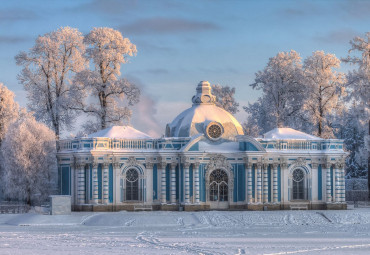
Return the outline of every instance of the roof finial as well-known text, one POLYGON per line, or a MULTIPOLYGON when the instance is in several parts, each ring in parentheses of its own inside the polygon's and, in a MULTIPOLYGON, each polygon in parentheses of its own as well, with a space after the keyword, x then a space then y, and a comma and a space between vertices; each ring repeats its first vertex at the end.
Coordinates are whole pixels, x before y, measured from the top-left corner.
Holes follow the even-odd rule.
POLYGON ((216 100, 216 98, 211 92, 211 87, 209 82, 207 81, 201 81, 198 85, 196 89, 196 94, 192 99, 193 105, 206 104, 215 104, 216 100))

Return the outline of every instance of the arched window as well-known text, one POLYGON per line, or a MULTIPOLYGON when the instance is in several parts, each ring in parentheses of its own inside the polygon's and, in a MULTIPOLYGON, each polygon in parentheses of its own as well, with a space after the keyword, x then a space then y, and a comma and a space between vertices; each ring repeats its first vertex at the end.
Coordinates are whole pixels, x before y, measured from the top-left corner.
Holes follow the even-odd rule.
POLYGON ((228 201, 228 178, 227 174, 224 170, 218 169, 213 171, 210 175, 210 188, 209 186, 210 194, 210 201, 216 201, 221 202, 228 201))
POLYGON ((128 169, 126 173, 126 201, 135 201, 139 200, 139 175, 137 170, 132 168, 130 169, 128 169))
POLYGON ((302 200, 306 199, 306 195, 305 178, 305 171, 299 168, 293 171, 292 176, 293 185, 292 186, 292 199, 295 200, 302 200))

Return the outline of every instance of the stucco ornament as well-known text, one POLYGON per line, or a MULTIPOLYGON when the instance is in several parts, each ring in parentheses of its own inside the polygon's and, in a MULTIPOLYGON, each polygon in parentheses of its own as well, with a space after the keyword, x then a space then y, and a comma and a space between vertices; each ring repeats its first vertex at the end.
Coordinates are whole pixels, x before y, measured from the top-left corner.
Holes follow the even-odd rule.
POLYGON ((126 163, 126 166, 135 166, 139 164, 139 162, 135 159, 137 158, 130 156, 132 157, 129 157, 126 163))
POLYGON ((232 168, 231 164, 228 162, 226 157, 220 154, 215 154, 217 155, 210 155, 210 160, 206 167, 207 172, 208 171, 216 169, 223 168, 221 169, 231 170, 232 168))

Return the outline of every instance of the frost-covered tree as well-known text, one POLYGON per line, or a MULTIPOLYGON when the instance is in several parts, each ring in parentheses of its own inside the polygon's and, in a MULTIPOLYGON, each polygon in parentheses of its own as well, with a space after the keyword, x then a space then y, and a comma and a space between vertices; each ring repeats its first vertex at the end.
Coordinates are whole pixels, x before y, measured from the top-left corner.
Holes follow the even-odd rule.
POLYGON ((84 57, 85 50, 85 46, 83 42, 83 36, 77 29, 68 27, 63 27, 55 31, 46 34, 37 38, 34 46, 27 52, 21 52, 15 57, 17 65, 23 66, 22 72, 18 75, 18 79, 28 93, 29 104, 28 105, 29 109, 35 112, 35 117, 53 129, 58 140, 61 131, 64 127, 69 128, 73 123, 75 115, 74 107, 79 104, 82 96, 80 88, 73 86, 71 81, 75 73, 79 72, 86 68, 87 61, 84 57))
POLYGON ((270 58, 268 63, 264 70, 257 72, 256 75, 255 82, 251 85, 253 89, 262 90, 263 93, 260 99, 255 103, 244 107, 244 110, 249 113, 248 126, 254 121, 260 127, 260 131, 265 132, 277 127, 282 127, 286 126, 295 127, 296 122, 295 120, 301 108, 301 104, 303 96, 302 79, 303 75, 301 62, 301 58, 298 53, 293 50, 289 52, 280 52, 274 57, 270 58))
POLYGON ((17 121, 10 125, 1 146, 1 163, 3 168, 2 175, 3 183, 5 186, 5 197, 12 200, 24 201, 28 204, 38 204, 46 199, 50 193, 55 183, 57 165, 56 158, 56 150, 55 133, 44 124, 37 122, 31 114, 24 113, 17 121))
MULTIPOLYGON (((348 93, 347 100, 353 105, 349 112, 352 117, 350 121, 343 128, 344 131, 348 130, 345 134, 345 142, 347 150, 351 152, 349 159, 352 161, 348 165, 348 175, 354 177, 365 177, 370 167, 370 152, 365 149, 366 145, 365 135, 369 132, 370 124, 370 32, 367 32, 364 38, 360 37, 356 37, 350 41, 351 48, 347 57, 341 60, 346 63, 349 63, 355 66, 355 69, 349 72, 347 76, 347 89, 348 93)), ((368 174, 370 184, 370 177, 368 174)))
POLYGON ((271 130, 276 127, 275 125, 275 121, 270 119, 270 108, 269 102, 265 99, 267 98, 262 96, 254 103, 243 107, 248 114, 247 121, 243 124, 243 128, 246 135, 250 135, 251 136, 256 137, 261 134, 265 133, 271 130))
POLYGON ((312 132, 313 134, 323 138, 332 138, 334 135, 331 120, 332 115, 336 110, 340 110, 339 100, 342 92, 345 81, 345 77, 343 73, 338 73, 334 70, 340 68, 340 61, 334 54, 326 54, 322 51, 316 51, 304 61, 303 70, 304 68, 304 98, 303 107, 305 114, 303 115, 307 122, 307 130, 308 126, 313 127, 312 132))
POLYGON ((86 34, 84 41, 87 45, 87 58, 92 62, 94 66, 93 70, 88 70, 80 72, 76 77, 75 82, 79 86, 87 88, 90 93, 90 104, 80 107, 83 111, 94 117, 94 121, 90 122, 86 129, 90 131, 107 128, 109 125, 122 123, 122 121, 129 120, 131 115, 131 111, 128 107, 138 102, 139 98, 140 90, 126 79, 120 78, 121 73, 120 70, 122 64, 127 63, 128 57, 137 54, 136 46, 130 42, 129 38, 124 38, 120 32, 111 28, 94 28, 87 36, 86 34))
POLYGON ((346 174, 347 178, 363 178, 367 175, 367 171, 366 167, 367 163, 367 152, 364 147, 365 147, 364 141, 365 131, 363 127, 363 121, 364 123, 362 110, 358 108, 357 103, 353 100, 351 107, 342 115, 343 122, 340 128, 338 133, 336 134, 338 138, 344 139, 345 149, 350 153, 346 160, 346 174))
POLYGON ((7 131, 9 125, 17 119, 18 115, 19 108, 18 104, 14 101, 14 93, 1 83, 0 84, 0 145, 1 147, 1 142, 3 139, 7 131))
POLYGON ((348 81, 348 86, 350 90, 351 96, 354 100, 361 102, 367 109, 369 112, 370 98, 370 32, 367 32, 365 38, 357 37, 350 41, 351 47, 349 51, 350 54, 355 54, 359 52, 360 56, 356 55, 350 55, 343 59, 343 62, 350 63, 356 65, 358 68, 350 72, 347 77, 348 81))
POLYGON ((237 103, 234 97, 235 93, 235 88, 233 87, 227 86, 223 86, 216 84, 217 85, 212 85, 212 94, 216 96, 216 105, 224 109, 232 114, 234 114, 238 112, 239 103, 237 103))

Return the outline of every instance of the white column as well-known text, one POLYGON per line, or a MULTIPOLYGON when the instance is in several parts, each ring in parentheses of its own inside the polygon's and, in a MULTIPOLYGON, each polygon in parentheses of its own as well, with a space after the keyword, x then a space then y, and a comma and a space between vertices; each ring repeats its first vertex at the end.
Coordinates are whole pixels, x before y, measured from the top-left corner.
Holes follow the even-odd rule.
POLYGON ((113 203, 116 204, 120 201, 120 166, 119 162, 114 162, 113 165, 113 203))
POLYGON ((327 202, 332 202, 331 189, 331 172, 330 165, 327 165, 326 168, 326 197, 327 202))
POLYGON ((312 183, 311 181, 312 189, 311 187, 312 197, 312 201, 318 201, 318 168, 319 164, 315 163, 312 163, 312 172, 311 177, 312 183))
POLYGON ((340 194, 341 196, 340 191, 340 172, 337 164, 335 164, 335 202, 340 202, 340 194))
POLYGON ((184 190, 185 190, 184 194, 185 200, 185 204, 189 204, 190 202, 190 176, 189 171, 190 164, 186 162, 184 164, 185 177, 185 181, 184 190))
POLYGON ((263 171, 263 203, 268 203, 268 184, 269 186, 268 179, 268 164, 264 164, 263 167, 264 168, 263 171))
POLYGON ((193 168, 194 173, 193 175, 194 179, 195 195, 195 203, 198 204, 199 204, 200 200, 200 192, 199 173, 199 169, 200 163, 195 163, 194 166, 194 170, 193 168))
POLYGON ((162 163, 158 165, 161 167, 161 202, 162 204, 166 204, 167 203, 166 192, 166 163, 162 163))
POLYGON ((176 167, 177 163, 173 163, 169 165, 171 166, 170 173, 170 200, 171 204, 175 204, 176 202, 176 167))
POLYGON ((279 165, 276 164, 272 165, 273 175, 273 202, 276 203, 278 202, 278 172, 277 170, 278 166, 279 165))
POLYGON ((85 204, 85 193, 86 195, 85 186, 85 164, 80 164, 78 167, 78 185, 77 189, 78 199, 78 204, 85 204))
POLYGON ((109 202, 109 163, 104 163, 103 166, 103 181, 102 185, 103 185, 102 199, 102 203, 104 204, 108 204, 109 202))
POLYGON ((341 176, 341 202, 344 203, 345 201, 345 174, 344 165, 345 164, 341 165, 341 170, 340 168, 341 176))
POLYGON ((147 163, 146 164, 146 170, 145 168, 146 174, 146 203, 148 204, 152 204, 153 200, 153 163, 149 163, 151 162, 147 163))
POLYGON ((257 197, 256 195, 257 199, 257 203, 261 203, 262 199, 262 171, 261 167, 262 169, 262 164, 257 164, 257 197))
POLYGON ((253 187, 252 180, 252 164, 246 164, 247 174, 246 191, 247 189, 247 203, 252 203, 252 185, 253 187))
POLYGON ((92 176, 92 201, 94 204, 98 204, 98 165, 97 163, 93 163, 92 176))
POLYGON ((281 171, 281 200, 284 204, 284 202, 289 202, 289 175, 287 167, 287 165, 284 161, 281 165, 280 163, 281 171))

